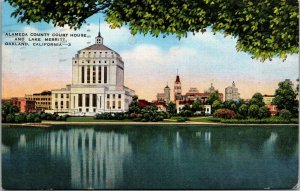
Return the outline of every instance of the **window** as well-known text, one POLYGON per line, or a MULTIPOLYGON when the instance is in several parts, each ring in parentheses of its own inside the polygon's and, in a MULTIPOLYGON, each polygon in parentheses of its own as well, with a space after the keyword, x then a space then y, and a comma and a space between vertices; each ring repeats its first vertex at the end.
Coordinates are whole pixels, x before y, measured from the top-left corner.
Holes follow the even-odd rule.
POLYGON ((59 102, 55 101, 55 106, 56 110, 58 107, 58 103, 59 102))
POLYGON ((101 63, 101 61, 98 62, 101 63))
POLYGON ((95 61, 92 62, 95 63, 95 61))
POLYGON ((121 101, 118 101, 118 109, 121 109, 121 101))
MULTIPOLYGON (((55 94, 55 98, 58 98, 58 94, 55 94)), ((35 101, 35 98, 34 99, 35 101)))
POLYGON ((81 71, 81 83, 85 83, 84 82, 85 73, 84 75, 85 70, 84 72, 84 66, 82 66, 81 71))
POLYGON ((81 62, 84 63, 84 61, 81 62))
POLYGON ((86 108, 86 112, 89 112, 89 108, 86 108))
POLYGON ((96 83, 96 66, 93 66, 93 83, 96 83))
POLYGON ((82 112, 82 110, 83 109, 79 108, 79 112, 82 112))
POLYGON ((89 107, 89 94, 85 94, 85 106, 88 107, 89 107))
POLYGON ((110 109, 110 101, 107 101, 107 109, 110 109))
POLYGON ((88 65, 87 70, 87 83, 90 83, 90 67, 88 65))
POLYGON ((113 101, 112 106, 113 109, 115 109, 115 101, 113 101))
POLYGON ((99 98, 100 106, 101 109, 101 103, 102 105, 101 100, 101 95, 99 98))
POLYGON ((107 63, 106 59, 104 62, 107 63))
POLYGON ((82 53, 85 54, 85 52, 82 53))
POLYGON ((113 99, 115 99, 115 94, 113 94, 113 99))
POLYGON ((77 63, 77 61, 74 62, 77 63))
POLYGON ((107 66, 105 66, 104 69, 104 83, 107 83, 107 66))
POLYGON ((64 94, 61 94, 61 98, 64 98, 64 94))
POLYGON ((90 61, 87 61, 88 64, 90 61))
POLYGON ((121 99, 121 94, 118 94, 118 98, 121 99))
POLYGON ((107 98, 109 99, 110 98, 110 94, 107 94, 107 98))
POLYGON ((96 109, 94 107, 93 112, 96 112, 96 109))
POLYGON ((69 106, 69 101, 66 101, 66 107, 68 110, 69 106))
POLYGON ((66 98, 69 98, 69 94, 66 94, 66 98))
POLYGON ((63 107, 63 101, 61 101, 61 110, 63 107))
POLYGON ((93 94, 92 105, 93 107, 97 107, 97 95, 95 94, 93 94))
POLYGON ((98 83, 101 83, 101 66, 99 66, 98 69, 98 83))
POLYGON ((114 61, 111 62, 114 63, 114 61))
POLYGON ((78 94, 78 106, 81 107, 82 107, 82 94, 78 94))

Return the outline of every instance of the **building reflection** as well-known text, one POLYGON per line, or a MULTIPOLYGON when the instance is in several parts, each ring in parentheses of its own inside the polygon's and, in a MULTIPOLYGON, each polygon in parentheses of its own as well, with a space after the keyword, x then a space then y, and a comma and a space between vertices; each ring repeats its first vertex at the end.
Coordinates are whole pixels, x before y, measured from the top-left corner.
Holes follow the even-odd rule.
POLYGON ((128 140, 128 136, 123 134, 112 132, 97 132, 92 129, 73 129, 66 131, 61 130, 57 131, 52 131, 36 138, 33 143, 35 147, 46 147, 50 150, 51 158, 57 159, 68 160, 70 163, 71 186, 75 189, 91 189, 95 188, 100 189, 117 187, 123 181, 123 162, 126 156, 130 155, 131 151, 131 146, 128 140))

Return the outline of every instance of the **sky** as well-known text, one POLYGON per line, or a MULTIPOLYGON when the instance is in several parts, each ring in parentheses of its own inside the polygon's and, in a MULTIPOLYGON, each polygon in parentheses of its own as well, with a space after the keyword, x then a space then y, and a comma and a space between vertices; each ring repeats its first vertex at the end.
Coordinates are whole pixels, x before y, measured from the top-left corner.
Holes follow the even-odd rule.
POLYGON ((13 9, 5 1, 2 6, 2 98, 15 97, 23 97, 27 94, 37 93, 46 90, 62 88, 67 84, 71 84, 72 72, 72 57, 80 50, 94 43, 99 27, 99 16, 101 21, 101 34, 104 39, 104 44, 120 54, 125 64, 125 85, 134 90, 140 99, 154 100, 157 93, 162 93, 164 88, 168 83, 172 93, 177 71, 181 80, 183 93, 187 92, 191 87, 195 87, 201 92, 206 91, 212 82, 214 87, 224 94, 226 88, 234 81, 243 99, 247 99, 257 92, 264 94, 274 94, 279 82, 290 78, 295 84, 299 74, 299 54, 288 55, 286 62, 274 57, 271 61, 262 62, 252 59, 250 54, 237 51, 235 47, 236 39, 230 36, 224 37, 221 33, 214 34, 209 31, 205 33, 189 34, 187 38, 179 39, 172 35, 165 38, 161 37, 156 38, 149 35, 138 35, 132 36, 126 26, 119 29, 110 29, 108 24, 104 20, 102 15, 96 14, 87 19, 87 23, 78 31, 71 30, 67 27, 61 28, 45 23, 35 23, 30 25, 17 23, 16 19, 9 17, 13 9), (33 46, 25 47, 4 45, 6 41, 11 41, 11 37, 4 36, 8 32, 30 32, 69 33, 87 34, 91 38, 66 38, 72 45, 64 48, 33 46))

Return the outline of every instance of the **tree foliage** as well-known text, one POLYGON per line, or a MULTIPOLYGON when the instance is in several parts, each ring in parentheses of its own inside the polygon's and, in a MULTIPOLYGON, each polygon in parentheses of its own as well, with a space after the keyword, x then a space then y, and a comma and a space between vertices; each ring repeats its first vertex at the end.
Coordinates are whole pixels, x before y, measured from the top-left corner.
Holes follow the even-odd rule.
POLYGON ((260 93, 255 93, 252 97, 249 104, 252 105, 258 105, 260 107, 264 106, 265 104, 263 100, 263 95, 260 93))
POLYGON ((207 104, 208 104, 212 105, 214 101, 219 100, 217 101, 221 101, 219 96, 219 92, 217 91, 213 91, 215 92, 210 93, 208 99, 207 100, 207 104))
POLYGON ((177 111, 176 106, 176 104, 172 102, 169 102, 167 105, 167 111, 171 116, 176 115, 177 111))
POLYGON ((248 116, 254 118, 258 118, 259 108, 259 106, 257 105, 253 105, 255 104, 251 105, 250 106, 248 110, 248 116))
POLYGON ((33 0, 4 0, 11 4, 15 9, 11 16, 18 17, 18 21, 27 23, 44 21, 48 23, 51 22, 56 26, 61 26, 68 25, 72 28, 80 28, 87 18, 96 13, 101 12, 106 15, 106 21, 110 24, 111 28, 118 28, 128 24, 132 34, 140 33, 145 34, 149 33, 154 36, 175 34, 179 37, 186 37, 189 32, 195 33, 200 32, 205 32, 207 28, 211 28, 213 32, 222 32, 224 36, 231 35, 237 39, 236 47, 238 51, 243 51, 251 54, 255 58, 263 60, 277 56, 286 59, 286 54, 298 52, 299 31, 298 26, 298 0, 280 0, 276 1, 262 0, 242 0, 238 1, 234 0, 166 0, 162 1, 156 0, 120 0, 116 1, 110 0, 68 0, 64 1, 56 0, 47 1, 33 0))
POLYGON ((293 89, 291 85, 291 84, 286 81, 282 81, 284 82, 279 82, 278 87, 279 85, 278 89, 276 89, 275 93, 275 97, 273 100, 273 104, 277 105, 277 108, 280 110, 285 109, 289 110, 292 114, 296 115, 298 112, 298 103, 296 99, 297 95, 295 91, 293 89))

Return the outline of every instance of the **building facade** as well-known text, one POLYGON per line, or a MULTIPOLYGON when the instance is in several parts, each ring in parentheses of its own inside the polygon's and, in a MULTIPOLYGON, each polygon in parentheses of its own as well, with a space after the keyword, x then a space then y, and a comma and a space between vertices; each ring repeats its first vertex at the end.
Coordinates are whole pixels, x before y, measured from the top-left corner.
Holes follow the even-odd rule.
POLYGON ((29 101, 35 101, 35 105, 36 111, 40 111, 51 110, 52 106, 52 104, 51 99, 52 101, 51 91, 44 91, 40 93, 35 93, 31 95, 25 95, 25 99, 29 101))
POLYGON ((273 100, 275 97, 275 95, 263 95, 263 102, 267 105, 271 105, 273 100))
POLYGON ((236 88, 235 83, 233 80, 232 86, 227 86, 229 87, 225 88, 225 101, 227 100, 231 100, 238 101, 240 98, 240 93, 238 92, 238 88, 236 88))
POLYGON ((134 91, 124 86, 124 63, 120 55, 116 52, 104 45, 100 32, 95 39, 97 41, 92 45, 79 51, 72 60, 72 84, 68 85, 64 88, 56 90, 52 90, 52 108, 51 112, 66 113, 70 115, 79 116, 84 115, 89 116, 93 116, 97 113, 112 112, 123 112, 127 111, 135 93, 134 91))
POLYGON ((17 107, 18 108, 20 113, 29 113, 36 112, 36 108, 35 107, 36 101, 30 100, 28 100, 23 97, 13 97, 9 99, 2 99, 2 104, 7 102, 12 104, 12 105, 17 107))
POLYGON ((157 100, 155 101, 164 101, 165 103, 169 103, 170 101, 170 89, 168 85, 164 88, 164 93, 157 93, 157 97, 156 95, 157 100))
POLYGON ((183 99, 182 98, 182 91, 180 79, 179 75, 177 75, 176 78, 174 85, 174 101, 179 100, 183 99))

